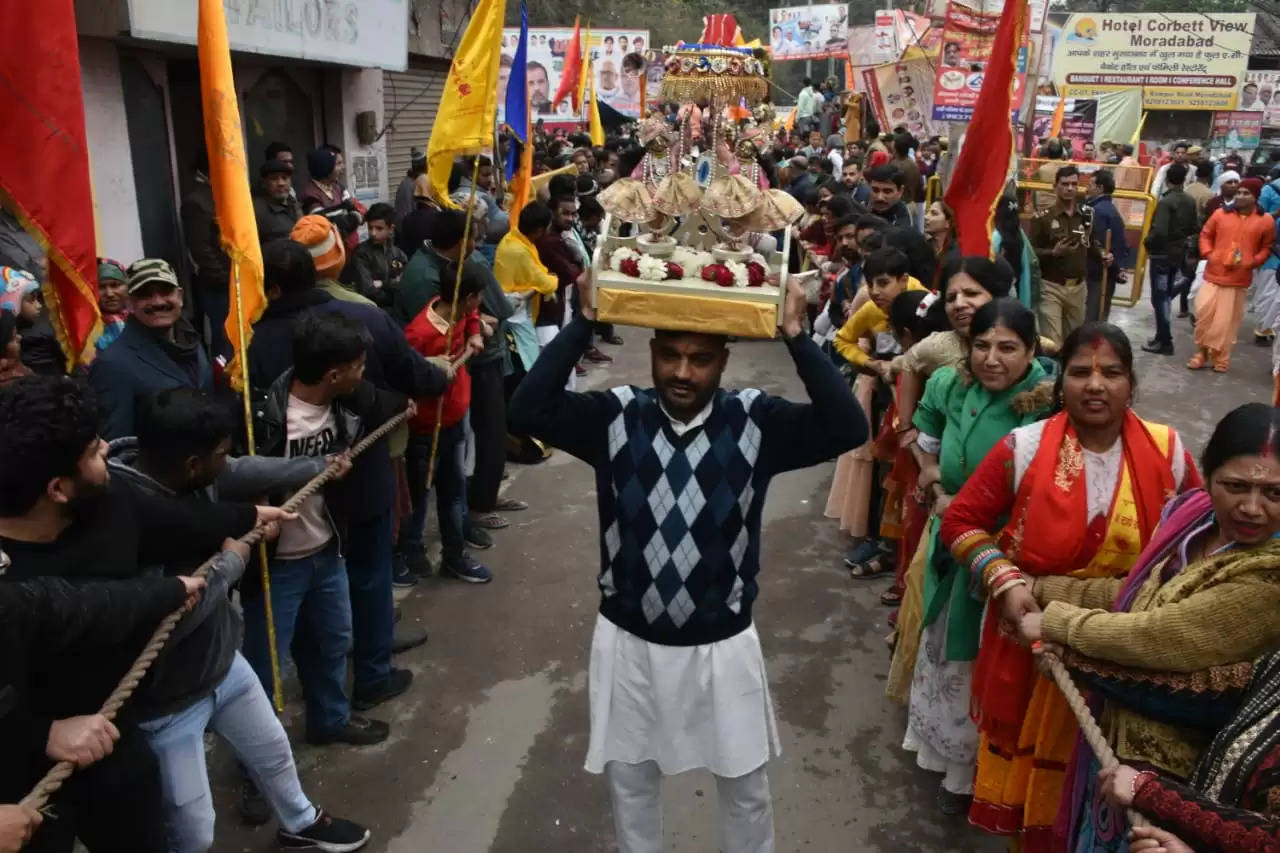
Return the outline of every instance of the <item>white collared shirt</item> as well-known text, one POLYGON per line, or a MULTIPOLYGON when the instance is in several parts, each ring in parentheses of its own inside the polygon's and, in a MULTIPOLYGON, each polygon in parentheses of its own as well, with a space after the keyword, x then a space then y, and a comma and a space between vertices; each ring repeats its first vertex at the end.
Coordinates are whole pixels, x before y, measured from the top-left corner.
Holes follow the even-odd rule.
POLYGON ((687 422, 680 421, 669 413, 659 400, 660 409, 670 422, 673 432, 678 436, 703 425, 709 417, 714 403, 714 397, 701 411, 687 422))

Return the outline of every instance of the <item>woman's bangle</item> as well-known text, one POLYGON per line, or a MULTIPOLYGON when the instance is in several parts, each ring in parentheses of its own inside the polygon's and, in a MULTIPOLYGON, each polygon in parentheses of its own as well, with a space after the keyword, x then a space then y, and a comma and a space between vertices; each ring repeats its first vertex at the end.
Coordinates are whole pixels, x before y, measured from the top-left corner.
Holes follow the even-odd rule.
POLYGON ((1003 593, 1011 589, 1016 586, 1027 586, 1025 578, 1019 576, 1007 580, 1002 584, 994 588, 991 594, 992 599, 998 597, 1003 593))
POLYGON ((987 583, 989 587, 994 588, 999 586, 1004 582, 1014 577, 1022 577, 1021 572, 1015 567, 1007 566, 1001 568, 991 576, 987 583))

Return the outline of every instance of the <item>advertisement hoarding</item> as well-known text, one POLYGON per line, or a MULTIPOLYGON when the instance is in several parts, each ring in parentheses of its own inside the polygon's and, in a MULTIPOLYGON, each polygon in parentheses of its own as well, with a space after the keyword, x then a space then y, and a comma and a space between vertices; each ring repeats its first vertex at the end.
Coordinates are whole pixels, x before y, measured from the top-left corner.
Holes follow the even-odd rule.
POLYGON ((1142 87, 1144 110, 1235 110, 1252 42, 1255 15, 1251 13, 1082 13, 1069 15, 1054 50, 1053 79, 1059 91, 1069 86, 1071 95, 1085 97, 1118 88, 1142 87))
MULTIPOLYGON (((996 13, 982 12, 963 4, 952 2, 948 7, 942 34, 942 44, 937 68, 932 111, 932 118, 937 121, 969 121, 980 92, 1000 15, 996 13)), ((1026 72, 1029 52, 1025 34, 1018 55, 1014 90, 1011 101, 1011 110, 1018 110, 1026 83, 1026 72)))
MULTIPOLYGON (((650 48, 649 30, 643 29, 593 29, 590 33, 590 44, 583 47, 591 51, 594 85, 599 101, 626 115, 636 117, 640 115, 640 75, 647 73, 642 53, 650 48)), ((528 86, 531 94, 531 113, 535 121, 540 118, 549 124, 579 122, 585 114, 575 114, 567 97, 553 112, 550 102, 557 90, 564 70, 565 53, 573 34, 573 28, 530 27, 527 59, 528 86)), ((498 85, 498 120, 503 121, 507 82, 519 39, 519 28, 508 28, 503 30, 502 55, 498 85)), ((584 30, 582 37, 585 42, 587 34, 584 30)))
POLYGON ((1258 111, 1220 111, 1213 114, 1211 134, 1209 146, 1212 151, 1240 151, 1256 149, 1259 145, 1262 127, 1262 114, 1258 111))
MULTIPOLYGON (((1058 135, 1072 141, 1072 159, 1077 159, 1082 155, 1084 142, 1095 142, 1098 103, 1095 99, 1065 98, 1062 125, 1058 135)), ((1034 144, 1039 145, 1049 134, 1059 102, 1059 97, 1040 95, 1036 97, 1035 112, 1032 129, 1034 144)))
POLYGON ((843 58, 848 55, 848 4, 816 4, 812 5, 771 9, 769 15, 770 34, 769 45, 774 60, 818 59, 832 57, 843 58))

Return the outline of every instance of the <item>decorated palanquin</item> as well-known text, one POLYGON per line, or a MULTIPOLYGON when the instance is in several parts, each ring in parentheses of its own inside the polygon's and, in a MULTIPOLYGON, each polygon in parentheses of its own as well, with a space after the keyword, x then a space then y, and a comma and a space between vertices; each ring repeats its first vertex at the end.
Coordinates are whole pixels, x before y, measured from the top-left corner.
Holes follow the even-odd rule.
POLYGON ((602 192, 599 199, 607 213, 592 263, 596 310, 602 322, 768 339, 776 334, 786 287, 791 224, 803 213, 798 203, 783 191, 770 189, 757 161, 773 127, 773 112, 763 101, 768 93, 767 61, 750 48, 682 44, 668 49, 660 99, 681 104, 674 125, 656 111, 641 123, 639 137, 647 152, 636 170, 602 192), (781 231, 781 242, 769 235, 781 231))

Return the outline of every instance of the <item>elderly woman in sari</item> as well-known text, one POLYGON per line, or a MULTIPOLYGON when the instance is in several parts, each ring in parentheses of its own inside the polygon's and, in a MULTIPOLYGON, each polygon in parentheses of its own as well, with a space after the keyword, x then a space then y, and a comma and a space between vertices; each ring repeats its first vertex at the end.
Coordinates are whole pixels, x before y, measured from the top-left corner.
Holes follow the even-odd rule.
MULTIPOLYGON (((963 367, 944 366, 933 373, 914 415, 920 488, 933 498, 936 512, 940 513, 992 447, 1013 429, 1046 417, 1052 405, 1052 361, 1047 368, 1036 358, 1036 316, 1014 299, 1001 299, 986 303, 975 314, 968 329, 972 336, 969 358, 963 367)), ((908 726, 903 748, 916 752, 920 767, 943 774, 937 805, 944 814, 961 815, 967 810, 972 792, 978 732, 969 715, 970 685, 980 630, 983 601, 970 595, 967 575, 937 542, 937 514, 928 528, 929 549, 924 572, 924 625, 910 693, 908 726)))
POLYGON ((998 834, 1021 835, 1024 851, 1049 850, 1067 763, 1074 751, 1077 729, 1072 713, 1052 681, 1036 673, 1030 650, 1013 634, 1022 616, 1039 609, 1029 583, 1034 579, 1065 575, 1075 578, 1112 578, 1124 576, 1151 537, 1168 498, 1201 484, 1195 467, 1173 428, 1141 420, 1130 408, 1135 387, 1131 344, 1122 331, 1107 323, 1087 323, 1068 336, 1061 353, 1060 402, 1063 410, 1047 420, 1017 429, 992 449, 957 495, 941 522, 940 537, 976 588, 984 590, 989 600, 973 677, 972 707, 981 733, 971 823, 998 834))
MULTIPOLYGON (((1106 664, 1165 672, 1162 683, 1193 698, 1204 691, 1203 684, 1222 681, 1197 677, 1202 670, 1247 662, 1278 647, 1280 631, 1280 479, 1280 418, 1272 407, 1256 402, 1233 410, 1217 426, 1201 457, 1208 488, 1187 492, 1166 507, 1162 522, 1126 578, 1039 578, 1033 588, 1045 611, 1023 615, 1018 631, 1026 643, 1051 642, 1102 664, 1089 667, 1095 676, 1106 673, 1106 664)), ((1121 759, 1136 762, 1179 779, 1189 778, 1209 738, 1193 714, 1170 714, 1169 703, 1108 698, 1103 705, 1102 726, 1121 759)), ((1124 850, 1125 830, 1123 812, 1103 808, 1099 789, 1088 784, 1087 748, 1079 749, 1072 771, 1081 784, 1069 787, 1060 813, 1063 832, 1075 840, 1074 849, 1084 851, 1124 850)))

